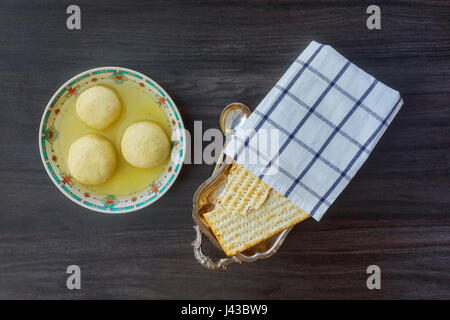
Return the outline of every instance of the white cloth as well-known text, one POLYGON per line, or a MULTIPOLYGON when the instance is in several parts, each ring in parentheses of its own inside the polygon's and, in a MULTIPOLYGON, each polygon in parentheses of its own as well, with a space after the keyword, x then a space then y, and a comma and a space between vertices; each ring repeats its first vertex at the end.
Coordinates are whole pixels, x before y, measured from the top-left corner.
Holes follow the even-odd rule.
POLYGON ((399 93, 380 82, 350 62, 331 47, 313 41, 308 46, 261 102, 245 123, 228 143, 224 152, 312 216, 315 220, 320 220, 328 208, 343 190, 365 161, 403 103, 399 93))

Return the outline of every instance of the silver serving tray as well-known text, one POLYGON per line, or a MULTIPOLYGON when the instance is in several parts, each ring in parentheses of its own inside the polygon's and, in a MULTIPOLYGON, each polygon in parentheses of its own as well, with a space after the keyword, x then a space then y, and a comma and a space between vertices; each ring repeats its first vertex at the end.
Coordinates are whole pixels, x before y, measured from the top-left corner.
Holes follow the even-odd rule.
POLYGON ((210 242, 216 247, 223 252, 219 243, 203 217, 203 214, 214 209, 215 201, 224 188, 227 180, 228 173, 232 164, 232 160, 223 153, 222 153, 213 172, 212 176, 205 181, 196 191, 193 198, 193 209, 192 216, 195 223, 196 238, 192 243, 194 254, 198 262, 208 269, 213 270, 225 270, 229 264, 236 262, 240 263, 245 262, 253 262, 257 260, 267 258, 275 254, 282 244, 288 234, 292 230, 292 226, 253 247, 243 252, 231 257, 227 257, 214 261, 202 252, 202 243, 203 239, 202 235, 206 235, 210 242))

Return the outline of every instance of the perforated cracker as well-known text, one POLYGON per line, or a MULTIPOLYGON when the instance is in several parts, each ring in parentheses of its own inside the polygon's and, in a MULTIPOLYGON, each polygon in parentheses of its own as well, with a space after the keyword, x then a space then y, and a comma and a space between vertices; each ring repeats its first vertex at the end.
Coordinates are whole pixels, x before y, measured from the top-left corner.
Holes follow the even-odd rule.
POLYGON ((243 215, 247 214, 249 210, 252 210, 260 208, 266 200, 271 189, 266 183, 259 179, 252 173, 239 164, 234 163, 231 168, 227 178, 227 183, 224 190, 220 195, 215 207, 220 206, 224 212, 232 214, 230 213, 238 212, 243 215))
POLYGON ((232 213, 225 212, 220 206, 216 206, 214 210, 204 214, 204 216, 212 230, 227 256, 233 256, 269 238, 285 229, 290 227, 306 219, 310 216, 274 190, 270 190, 268 197, 262 206, 255 210, 251 210, 244 216, 235 211, 232 213))

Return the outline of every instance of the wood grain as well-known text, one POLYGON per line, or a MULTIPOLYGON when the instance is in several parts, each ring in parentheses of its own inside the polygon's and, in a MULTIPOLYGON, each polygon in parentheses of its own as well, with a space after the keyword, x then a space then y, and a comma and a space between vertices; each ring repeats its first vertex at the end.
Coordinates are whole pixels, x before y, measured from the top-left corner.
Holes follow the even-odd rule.
POLYGON ((66 2, 0 1, 0 120, 0 163, 0 187, 2 191, 0 217, 0 298, 70 299, 75 298, 176 298, 265 299, 336 298, 341 299, 450 298, 450 201, 449 197, 450 99, 450 6, 448 1, 376 1, 382 12, 382 30, 368 30, 365 25, 368 2, 358 1, 114 1, 77 1, 82 11, 82 30, 69 32, 66 28, 66 2), (193 130, 193 121, 202 120, 204 130, 217 126, 221 109, 230 102, 239 101, 255 107, 312 39, 333 46, 351 61, 402 93, 405 104, 367 162, 320 223, 307 221, 297 226, 276 255, 267 260, 245 265, 232 265, 227 272, 208 272, 195 261, 190 244, 194 237, 191 209, 194 190, 210 175, 213 167, 205 165, 186 165, 172 190, 154 205, 135 214, 108 216, 93 213, 72 203, 52 185, 41 163, 38 147, 38 127, 43 110, 54 91, 73 75, 96 66, 117 65, 137 70, 150 76, 169 92, 179 107, 187 128, 193 130), (66 290, 66 266, 78 264, 82 270, 82 291, 66 290), (382 289, 369 291, 366 287, 366 267, 372 264, 380 265, 382 272, 382 289))

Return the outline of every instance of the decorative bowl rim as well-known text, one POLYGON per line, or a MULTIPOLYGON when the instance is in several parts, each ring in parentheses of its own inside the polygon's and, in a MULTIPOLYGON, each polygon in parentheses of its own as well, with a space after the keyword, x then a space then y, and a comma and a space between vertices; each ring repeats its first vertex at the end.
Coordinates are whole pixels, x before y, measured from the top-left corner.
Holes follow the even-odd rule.
POLYGON ((120 214, 138 211, 151 205, 164 196, 173 185, 180 174, 185 159, 186 151, 186 136, 184 123, 179 110, 171 97, 156 81, 142 73, 129 68, 113 66, 105 66, 101 67, 97 67, 86 70, 77 74, 59 86, 48 102, 43 112, 40 123, 38 135, 38 140, 40 156, 43 165, 47 174, 52 182, 59 190, 63 194, 72 201, 81 206, 92 211, 110 214, 120 214), (119 211, 111 211, 87 205, 82 201, 78 201, 63 190, 61 186, 55 179, 47 166, 44 155, 42 143, 41 144, 43 126, 46 121, 46 116, 52 105, 52 101, 57 97, 61 90, 70 85, 75 80, 84 75, 105 69, 109 70, 113 69, 127 72, 141 76, 143 79, 147 79, 155 85, 157 89, 164 93, 164 96, 169 99, 175 112, 179 114, 179 122, 181 126, 181 137, 184 142, 181 147, 182 153, 180 161, 180 165, 178 171, 174 173, 174 177, 163 191, 157 194, 153 200, 141 205, 119 211))

